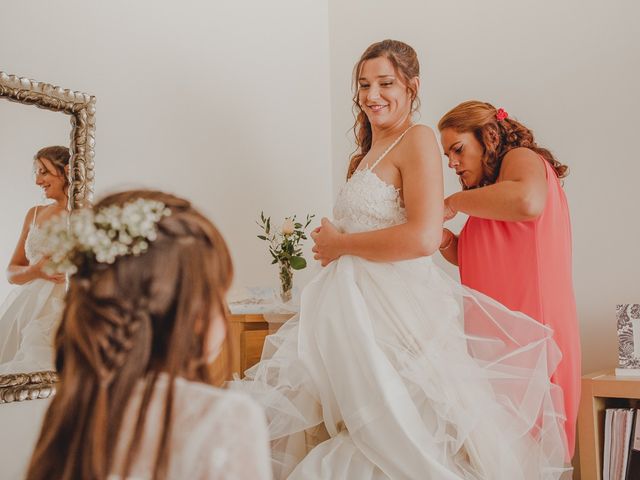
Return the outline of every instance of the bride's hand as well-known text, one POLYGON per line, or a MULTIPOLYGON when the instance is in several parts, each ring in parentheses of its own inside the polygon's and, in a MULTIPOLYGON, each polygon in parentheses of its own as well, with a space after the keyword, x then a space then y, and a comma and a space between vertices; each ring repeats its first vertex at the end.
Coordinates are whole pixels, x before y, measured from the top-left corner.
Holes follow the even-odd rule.
POLYGON ((64 283, 66 278, 64 274, 59 274, 49 275, 44 271, 44 267, 49 260, 49 257, 44 257, 39 261, 31 267, 34 278, 41 279, 52 282, 57 284, 64 283))
POLYGON ((450 220, 454 218, 457 214, 457 210, 455 210, 451 204, 451 200, 452 196, 450 196, 444 199, 444 220, 445 222, 450 220))
POLYGON ((315 244, 312 250, 314 253, 314 259, 319 260, 323 267, 327 265, 341 256, 342 238, 343 234, 339 232, 335 226, 326 218, 322 218, 321 222, 321 226, 312 231, 311 236, 315 244))

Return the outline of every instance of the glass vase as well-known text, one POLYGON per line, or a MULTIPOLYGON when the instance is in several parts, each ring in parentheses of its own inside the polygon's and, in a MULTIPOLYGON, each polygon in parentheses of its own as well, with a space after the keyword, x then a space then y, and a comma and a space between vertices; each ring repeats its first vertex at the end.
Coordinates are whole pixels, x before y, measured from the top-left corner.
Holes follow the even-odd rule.
POLYGON ((282 302, 285 303, 289 302, 292 298, 293 276, 293 270, 288 262, 282 262, 279 264, 280 292, 280 297, 282 302))

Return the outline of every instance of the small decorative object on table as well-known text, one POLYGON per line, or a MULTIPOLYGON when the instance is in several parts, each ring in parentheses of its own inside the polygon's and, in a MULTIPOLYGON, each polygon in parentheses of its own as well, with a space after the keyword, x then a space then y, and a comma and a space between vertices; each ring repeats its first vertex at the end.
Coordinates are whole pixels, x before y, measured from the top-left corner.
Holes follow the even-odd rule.
POLYGON ((640 376, 640 304, 620 304, 616 306, 617 325, 617 329, 619 345, 619 368, 616 368, 616 376, 640 376))
POLYGON ((265 233, 257 237, 270 243, 268 247, 270 253, 273 258, 272 264, 278 264, 281 289, 280 295, 282 302, 286 303, 291 300, 292 296, 293 280, 293 270, 299 270, 303 269, 308 265, 302 255, 302 249, 301 245, 302 241, 307 239, 305 232, 315 215, 311 215, 307 214, 306 219, 304 224, 296 222, 296 216, 289 217, 285 218, 281 228, 275 231, 272 229, 270 217, 265 217, 263 212, 261 212, 260 219, 257 223, 265 233))

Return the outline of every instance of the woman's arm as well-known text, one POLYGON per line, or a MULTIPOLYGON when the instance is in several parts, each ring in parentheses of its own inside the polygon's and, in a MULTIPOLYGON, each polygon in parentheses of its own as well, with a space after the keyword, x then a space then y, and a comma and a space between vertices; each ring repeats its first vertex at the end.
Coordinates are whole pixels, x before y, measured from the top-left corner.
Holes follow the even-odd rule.
POLYGON ((445 259, 450 263, 458 267, 458 237, 452 232, 448 229, 444 228, 443 231, 441 244, 439 248, 440 252, 445 259))
POLYGON ((46 259, 42 259, 38 264, 30 265, 26 257, 25 246, 26 239, 35 213, 35 207, 32 207, 27 213, 19 239, 12 257, 6 271, 8 282, 12 284, 22 285, 39 278, 59 283, 64 282, 64 275, 55 275, 51 276, 45 273, 42 269, 46 259))
POLYGON ((400 171, 407 219, 406 223, 375 231, 349 234, 341 233, 327 220, 323 218, 321 228, 311 234, 316 244, 314 248, 315 256, 324 266, 342 255, 352 255, 375 261, 396 261, 431 255, 436 251, 442 238, 443 194, 443 183, 441 159, 434 133, 429 127, 418 125, 408 132, 401 143, 396 147, 399 151, 397 167, 400 171))
POLYGON ((462 212, 470 216, 487 219, 507 221, 524 221, 533 220, 541 214, 545 206, 547 187, 545 167, 540 157, 530 149, 524 148, 518 148, 511 151, 504 157, 497 183, 485 187, 458 192, 448 197, 445 201, 446 218, 450 219, 457 212, 462 212))

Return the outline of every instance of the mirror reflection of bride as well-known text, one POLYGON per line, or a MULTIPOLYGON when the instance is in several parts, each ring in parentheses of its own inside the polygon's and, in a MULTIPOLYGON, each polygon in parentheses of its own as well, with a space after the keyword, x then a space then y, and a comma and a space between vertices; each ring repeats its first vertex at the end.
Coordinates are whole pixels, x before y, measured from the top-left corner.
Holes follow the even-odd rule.
POLYGON ((0 374, 25 373, 40 371, 54 370, 52 340, 63 310, 63 301, 65 293, 64 276, 47 274, 43 269, 46 258, 42 256, 43 240, 40 230, 43 223, 56 216, 67 214, 69 178, 68 177, 70 152, 67 147, 51 146, 40 149, 34 157, 35 182, 43 191, 45 197, 52 202, 30 208, 26 215, 20 236, 7 270, 7 277, 10 283, 19 286, 12 290, 0 308, 0 374))

